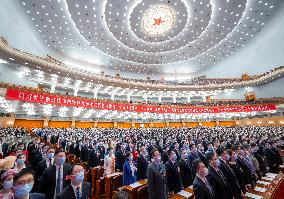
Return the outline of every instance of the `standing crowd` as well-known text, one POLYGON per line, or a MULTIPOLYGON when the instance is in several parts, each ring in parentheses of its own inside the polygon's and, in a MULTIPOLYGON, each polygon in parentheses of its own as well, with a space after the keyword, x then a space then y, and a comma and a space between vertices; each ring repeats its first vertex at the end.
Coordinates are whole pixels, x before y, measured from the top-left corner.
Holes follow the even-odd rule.
POLYGON ((66 162, 66 155, 73 154, 90 168, 101 165, 104 167, 104 176, 117 172, 123 172, 123 184, 128 185, 140 180, 147 179, 149 199, 164 199, 173 194, 178 192, 187 187, 193 186, 196 199, 242 198, 246 192, 254 188, 256 181, 268 172, 279 173, 279 165, 283 164, 279 151, 284 149, 284 127, 269 127, 243 126, 241 127, 205 127, 185 128, 117 129, 119 128, 106 129, 48 128, 31 130, 38 136, 32 137, 22 128, 10 128, 0 129, 0 155, 1 185, 0 198, 15 198, 19 199, 34 198, 45 198, 49 199, 58 198, 91 198, 91 184, 84 181, 84 169, 80 164, 71 165, 66 162), (49 146, 56 145, 57 150, 49 146))

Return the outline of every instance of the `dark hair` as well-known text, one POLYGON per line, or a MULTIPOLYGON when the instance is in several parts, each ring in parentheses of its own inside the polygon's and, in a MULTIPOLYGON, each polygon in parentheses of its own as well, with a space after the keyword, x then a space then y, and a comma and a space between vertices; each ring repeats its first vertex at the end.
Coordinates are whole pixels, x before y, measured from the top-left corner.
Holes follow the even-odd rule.
POLYGON ((153 158, 155 152, 159 150, 157 148, 153 148, 151 152, 150 153, 151 158, 153 158))
POLYGON ((206 155, 206 159, 209 163, 210 159, 211 161, 215 153, 213 152, 208 152, 206 155))
POLYGON ((172 152, 176 152, 172 149, 168 150, 167 153, 168 157, 170 157, 172 152))
POLYGON ((225 149, 222 147, 218 147, 216 150, 217 155, 220 156, 224 153, 225 149))
POLYGON ((130 158, 129 157, 131 154, 132 153, 128 151, 126 154, 126 158, 130 158))
POLYGON ((81 164, 77 163, 73 165, 72 165, 69 170, 68 169, 67 175, 71 175, 75 166, 83 166, 81 164))
POLYGON ((29 168, 24 168, 16 174, 13 179, 13 184, 15 185, 17 180, 21 177, 25 175, 30 174, 34 176, 34 174, 35 174, 33 170, 29 168))
POLYGON ((199 164, 203 162, 199 159, 194 159, 196 160, 193 160, 192 164, 192 168, 195 173, 196 173, 199 167, 199 164))
POLYGON ((55 150, 55 155, 57 155, 59 153, 64 152, 65 154, 65 151, 61 148, 55 150))
POLYGON ((117 192, 113 198, 114 199, 130 199, 129 194, 127 192, 123 191, 118 191, 120 192, 117 192))
POLYGON ((16 158, 19 159, 20 156, 24 155, 25 157, 25 154, 21 153, 22 154, 18 154, 16 158))
POLYGON ((256 145, 256 143, 251 143, 251 147, 255 147, 256 145))
POLYGON ((194 148, 192 147, 195 146, 194 142, 193 144, 190 144, 190 149, 194 148))

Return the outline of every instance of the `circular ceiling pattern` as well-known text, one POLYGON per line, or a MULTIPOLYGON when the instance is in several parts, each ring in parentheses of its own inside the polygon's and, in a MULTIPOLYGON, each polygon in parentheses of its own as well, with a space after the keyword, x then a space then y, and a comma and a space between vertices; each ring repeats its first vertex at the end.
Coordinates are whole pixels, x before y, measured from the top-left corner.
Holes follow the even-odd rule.
POLYGON ((21 4, 33 22, 46 44, 59 52, 76 59, 92 63, 106 72, 120 73, 121 75, 130 77, 134 74, 142 74, 146 76, 180 73, 193 73, 215 65, 247 44, 264 26, 272 17, 276 10, 283 1, 279 0, 180 0, 89 0, 82 1, 78 0, 59 0, 55 1, 35 0, 21 0, 21 4))
POLYGON ((143 27, 143 28, 148 34, 156 36, 154 35, 157 35, 164 34, 171 29, 175 19, 175 15, 173 10, 169 7, 165 6, 154 6, 147 10, 142 19, 143 27))

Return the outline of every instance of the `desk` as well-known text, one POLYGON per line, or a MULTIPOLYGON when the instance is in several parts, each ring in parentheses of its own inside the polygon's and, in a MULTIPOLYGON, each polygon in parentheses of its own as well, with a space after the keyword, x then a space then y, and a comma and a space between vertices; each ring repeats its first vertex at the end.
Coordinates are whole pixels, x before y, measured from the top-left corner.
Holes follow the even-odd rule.
MULTIPOLYGON (((183 190, 192 194, 189 198, 190 199, 194 198, 193 188, 192 187, 188 187, 183 190)), ((169 198, 172 199, 184 199, 187 197, 184 197, 178 194, 174 194, 174 195, 169 198)))
MULTIPOLYGON (((284 183, 284 177, 283 173, 281 173, 277 175, 272 181, 265 179, 262 178, 260 181, 267 182, 270 184, 266 185, 265 185, 259 182, 259 180, 256 184, 256 187, 259 187, 267 189, 263 192, 258 191, 254 189, 254 190, 249 191, 248 194, 254 194, 262 197, 262 199, 277 199, 284 198, 283 195, 279 195, 279 189, 284 189, 280 187, 282 185, 284 186, 283 181, 284 183)), ((245 199, 250 199, 253 197, 246 196, 245 199)), ((282 191, 283 193, 283 190, 282 191)))
POLYGON ((147 186, 147 180, 142 180, 135 182, 140 184, 140 185, 135 187, 131 187, 130 185, 123 187, 123 190, 127 192, 131 197, 133 199, 137 199, 137 190, 142 187, 145 186, 147 186))

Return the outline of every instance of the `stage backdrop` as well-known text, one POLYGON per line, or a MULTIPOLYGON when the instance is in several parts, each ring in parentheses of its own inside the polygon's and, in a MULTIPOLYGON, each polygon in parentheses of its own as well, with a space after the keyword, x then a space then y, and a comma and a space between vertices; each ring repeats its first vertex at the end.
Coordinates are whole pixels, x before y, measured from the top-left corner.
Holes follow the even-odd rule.
POLYGON ((268 104, 262 105, 231 106, 205 107, 189 107, 167 106, 141 105, 139 105, 124 103, 101 102, 94 100, 75 98, 77 97, 68 97, 49 94, 45 94, 34 92, 27 91, 23 91, 16 89, 12 89, 8 88, 6 94, 6 100, 15 100, 33 103, 48 104, 56 105, 61 106, 67 106, 89 108, 95 109, 114 110, 118 111, 141 112, 166 113, 184 114, 185 113, 212 113, 235 112, 255 112, 276 110, 275 105, 268 104))

